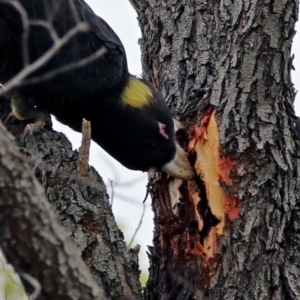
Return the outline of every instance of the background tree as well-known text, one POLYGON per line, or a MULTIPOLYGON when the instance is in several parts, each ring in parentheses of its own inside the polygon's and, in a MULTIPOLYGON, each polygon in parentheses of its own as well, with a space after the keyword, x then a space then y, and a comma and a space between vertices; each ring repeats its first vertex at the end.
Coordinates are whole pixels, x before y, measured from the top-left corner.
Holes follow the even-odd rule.
MULTIPOLYGON (((298 1, 171 1, 131 1, 138 13, 143 36, 141 42, 145 75, 160 87, 175 115, 185 127, 178 132, 178 139, 190 152, 200 178, 188 183, 170 179, 163 174, 156 177, 152 184, 153 207, 155 214, 155 227, 154 246, 151 250, 151 272, 145 295, 146 299, 296 299, 300 297, 298 240, 299 220, 299 141, 293 107, 294 92, 290 77, 292 64, 291 45, 298 12, 298 1)), ((71 182, 64 175, 74 171, 77 158, 70 151, 70 146, 55 133, 45 130, 24 142, 19 139, 23 126, 18 124, 9 127, 17 137, 24 153, 30 157, 34 170, 59 214, 61 222, 68 230, 81 250, 82 255, 110 298, 124 297, 141 298, 136 278, 136 255, 127 251, 116 228, 110 227, 113 223, 104 189, 95 188, 73 177, 71 182), (112 265, 107 266, 106 253, 112 258, 112 265), (105 207, 100 213, 95 211, 103 202, 105 207), (111 280, 112 273, 116 276, 111 280)), ((24 240, 20 241, 9 222, 3 222, 1 244, 9 260, 20 270, 29 273, 41 282, 45 300, 49 295, 32 255, 25 255, 24 240)), ((0 210, 6 216, 16 216, 13 205, 8 206, 3 196, 0 204, 12 210, 0 210)), ((15 186, 18 182, 11 167, 11 179, 4 184, 15 186)), ((6 156, 1 152, 0 161, 7 164, 6 156)), ((91 171, 90 175, 99 185, 99 178, 91 171)))

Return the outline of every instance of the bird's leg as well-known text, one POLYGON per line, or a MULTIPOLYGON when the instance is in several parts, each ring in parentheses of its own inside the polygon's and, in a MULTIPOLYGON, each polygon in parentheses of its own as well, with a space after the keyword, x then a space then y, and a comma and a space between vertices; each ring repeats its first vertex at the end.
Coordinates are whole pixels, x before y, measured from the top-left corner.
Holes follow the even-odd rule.
POLYGON ((33 122, 26 125, 24 132, 24 138, 29 135, 31 135, 35 132, 40 131, 46 124, 52 126, 51 118, 50 114, 38 109, 37 107, 32 104, 29 98, 24 95, 17 92, 10 93, 11 99, 11 107, 12 111, 6 119, 5 123, 9 122, 15 119, 22 121, 27 120, 33 120, 33 122))

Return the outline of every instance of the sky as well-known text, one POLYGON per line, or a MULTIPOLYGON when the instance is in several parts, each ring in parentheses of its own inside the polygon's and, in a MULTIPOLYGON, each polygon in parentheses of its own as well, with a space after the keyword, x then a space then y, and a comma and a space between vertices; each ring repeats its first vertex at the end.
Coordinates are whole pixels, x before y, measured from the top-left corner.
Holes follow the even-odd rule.
MULTIPOLYGON (((111 192, 111 179, 114 191, 113 210, 117 222, 124 231, 126 241, 130 240, 140 220, 143 209, 143 201, 146 191, 145 187, 147 183, 147 175, 140 172, 132 171, 125 168, 108 155, 96 144, 92 142, 90 160, 90 164, 95 167, 103 178, 107 186, 109 195, 111 192)), ((137 75, 142 75, 141 62, 141 55, 138 40, 141 36, 137 20, 137 15, 128 0, 87 0, 86 2, 92 7, 96 14, 100 16, 110 25, 120 38, 124 45, 127 56, 129 69, 132 74, 137 75)), ((147 270, 148 266, 148 260, 146 255, 147 245, 152 245, 153 227, 153 216, 150 205, 152 199, 148 198, 146 205, 146 210, 143 222, 134 242, 133 246, 137 244, 141 244, 140 259, 140 265, 143 270, 147 270)), ((300 36, 298 33, 294 39, 293 48, 295 55, 294 65, 296 69, 292 74, 293 81, 297 89, 300 89, 300 55, 296 55, 300 52, 300 36)), ((54 124, 54 129, 65 133, 71 141, 74 149, 78 149, 81 141, 81 134, 77 133, 55 121, 54 124)), ((300 115, 300 94, 297 94, 295 105, 297 115, 300 115)), ((295 28, 300 31, 299 22, 295 28)))

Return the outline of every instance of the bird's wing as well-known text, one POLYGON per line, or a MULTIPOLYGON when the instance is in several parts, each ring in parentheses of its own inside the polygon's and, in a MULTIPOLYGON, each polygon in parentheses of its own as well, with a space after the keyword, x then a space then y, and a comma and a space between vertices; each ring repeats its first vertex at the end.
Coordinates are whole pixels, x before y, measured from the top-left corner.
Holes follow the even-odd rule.
MULTIPOLYGON (((88 24, 89 30, 79 32, 74 36, 63 46, 59 49, 51 59, 35 72, 29 76, 29 83, 31 78, 42 78, 49 73, 55 74, 55 76, 46 77, 46 79, 38 84, 44 91, 48 89, 52 92, 54 87, 58 88, 61 94, 68 90, 77 95, 83 94, 87 92, 92 93, 102 93, 114 88, 120 84, 128 75, 127 62, 124 48, 118 37, 105 21, 96 15, 84 0, 20 0, 29 17, 32 22, 30 26, 28 42, 28 46, 30 61, 32 62, 39 58, 54 45, 54 41, 53 37, 56 33, 61 39, 65 35, 80 22, 88 24), (100 57, 79 67, 74 68, 77 62, 82 62, 95 54, 100 48, 106 52, 100 57), (38 20, 46 21, 52 24, 55 34, 51 34, 48 28, 35 22, 38 20), (64 71, 63 69, 71 65, 71 69, 64 71)), ((13 50, 15 56, 21 56, 21 35, 23 31, 17 29, 18 21, 20 29, 23 25, 20 17, 16 19, 17 13, 6 14, 5 18, 6 34, 12 27, 17 41, 13 50)), ((9 55, 13 58, 13 52, 9 55)), ((12 60, 10 64, 15 64, 12 60)))

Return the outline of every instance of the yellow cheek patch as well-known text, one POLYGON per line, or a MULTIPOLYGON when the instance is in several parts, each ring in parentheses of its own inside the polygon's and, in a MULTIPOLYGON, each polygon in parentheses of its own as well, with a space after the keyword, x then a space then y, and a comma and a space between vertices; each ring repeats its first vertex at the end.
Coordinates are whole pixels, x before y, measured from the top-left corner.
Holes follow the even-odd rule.
POLYGON ((153 97, 152 93, 149 87, 142 81, 138 79, 133 76, 130 76, 128 80, 127 84, 121 96, 122 102, 127 105, 129 105, 136 108, 141 108, 149 104, 149 103, 153 97))

